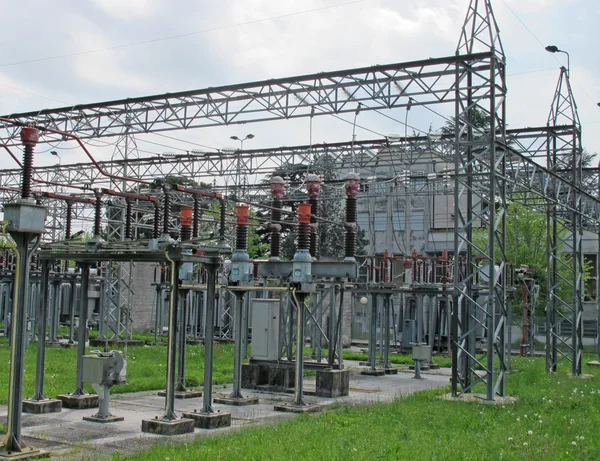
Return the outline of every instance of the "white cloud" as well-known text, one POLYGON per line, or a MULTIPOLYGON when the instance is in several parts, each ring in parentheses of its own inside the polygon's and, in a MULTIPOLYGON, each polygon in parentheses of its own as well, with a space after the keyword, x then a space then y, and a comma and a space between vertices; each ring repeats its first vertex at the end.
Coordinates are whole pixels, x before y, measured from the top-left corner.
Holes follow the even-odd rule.
POLYGON ((158 8, 158 2, 154 0, 94 0, 93 2, 95 5, 106 13, 121 20, 129 21, 154 14, 158 8))
POLYGON ((150 90, 151 86, 146 80, 134 72, 126 70, 124 64, 128 61, 124 59, 119 59, 117 50, 106 49, 113 45, 109 38, 97 24, 83 17, 76 15, 70 15, 68 22, 68 29, 73 41, 76 45, 76 52, 85 52, 91 50, 103 50, 76 56, 72 62, 72 69, 75 75, 89 84, 107 87, 116 87, 120 90, 126 89, 138 91, 150 90))

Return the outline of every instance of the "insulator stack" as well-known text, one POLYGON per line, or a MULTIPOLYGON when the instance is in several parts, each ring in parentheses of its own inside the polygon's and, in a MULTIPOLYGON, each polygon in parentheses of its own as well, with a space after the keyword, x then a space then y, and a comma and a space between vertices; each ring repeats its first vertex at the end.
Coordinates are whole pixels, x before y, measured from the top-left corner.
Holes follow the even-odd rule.
POLYGON ((180 238, 182 242, 190 240, 192 235, 193 208, 188 207, 183 207, 180 212, 181 225, 180 238))
POLYGON ((353 173, 348 173, 345 179, 346 203, 346 228, 345 251, 345 259, 354 260, 356 252, 356 239, 357 227, 356 223, 357 219, 357 196, 360 185, 359 174, 351 172, 353 173))
POLYGON ((170 195, 165 188, 164 194, 163 213, 163 234, 169 234, 169 223, 171 211, 171 202, 170 195))
POLYGON ((160 207, 158 202, 154 202, 154 213, 153 238, 156 238, 155 239, 159 237, 160 227, 160 207))
POLYGON ((132 204, 130 199, 126 199, 126 206, 125 229, 125 236, 124 236, 126 240, 131 240, 132 236, 132 204))
POLYGON ((71 237, 72 229, 72 203, 67 201, 66 206, 66 214, 65 235, 65 240, 67 240, 71 237))
POLYGON ((309 250, 310 242, 310 221, 311 207, 309 203, 303 203, 298 206, 298 220, 299 224, 298 231, 298 243, 297 250, 309 250))
POLYGON ((226 205, 225 200, 221 199, 220 202, 220 218, 219 237, 220 241, 225 241, 225 225, 226 209, 226 205))
POLYGON ((95 206, 94 225, 94 236, 100 236, 101 230, 102 207, 101 193, 98 191, 95 192, 96 200, 95 206))
POLYGON ((242 251, 247 251, 248 243, 248 216, 249 210, 248 206, 237 206, 236 209, 236 244, 235 249, 242 251))
POLYGON ((30 199, 32 194, 31 187, 33 172, 34 148, 39 139, 39 130, 31 127, 26 127, 21 130, 21 140, 24 146, 21 195, 22 199, 30 199))
POLYGON ((192 234, 193 238, 197 238, 199 235, 199 227, 201 212, 200 207, 200 203, 198 197, 199 196, 194 195, 193 200, 193 227, 192 234))
POLYGON ((283 178, 276 176, 271 179, 271 188, 273 199, 272 204, 271 215, 270 232, 271 230, 270 243, 271 247, 270 258, 274 260, 278 260, 280 256, 281 238, 281 226, 280 224, 282 215, 281 210, 282 203, 281 198, 285 193, 285 184, 283 178))
POLYGON ((312 213, 310 219, 310 228, 311 232, 310 245, 310 254, 314 259, 318 258, 318 226, 317 222, 318 206, 318 197, 320 192, 321 182, 320 178, 317 175, 311 174, 306 177, 306 186, 309 197, 309 203, 311 206, 312 213))

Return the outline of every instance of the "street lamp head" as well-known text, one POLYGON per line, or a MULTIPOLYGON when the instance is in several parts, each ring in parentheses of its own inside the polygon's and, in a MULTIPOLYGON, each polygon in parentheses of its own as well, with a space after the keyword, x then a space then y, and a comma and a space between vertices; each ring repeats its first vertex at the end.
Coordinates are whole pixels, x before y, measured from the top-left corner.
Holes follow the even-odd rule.
POLYGON ((550 45, 545 47, 545 50, 551 53, 555 53, 560 51, 557 46, 551 45, 550 45))
POLYGON ((60 155, 56 152, 58 151, 51 151, 51 153, 50 151, 51 155, 59 157, 58 156, 60 155))
POLYGON ((255 136, 252 134, 248 134, 246 137, 246 139, 253 139, 255 136))
POLYGON ((235 140, 240 140, 237 136, 233 135, 235 136, 231 136, 230 139, 235 140))

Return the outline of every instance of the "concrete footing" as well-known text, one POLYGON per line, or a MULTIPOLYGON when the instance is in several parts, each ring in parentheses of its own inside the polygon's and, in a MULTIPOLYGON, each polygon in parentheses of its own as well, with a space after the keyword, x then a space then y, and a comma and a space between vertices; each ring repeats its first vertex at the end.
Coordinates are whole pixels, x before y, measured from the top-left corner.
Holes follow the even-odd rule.
POLYGON ((385 369, 375 369, 373 370, 363 370, 361 371, 361 375, 376 376, 383 376, 386 374, 384 370, 385 369))
POLYGON ((10 452, 6 451, 4 447, 0 445, 0 460, 23 460, 30 459, 49 458, 49 454, 46 452, 38 449, 26 447, 22 451, 18 452, 10 452))
POLYGON ((398 374, 398 369, 396 368, 391 367, 389 368, 383 368, 384 373, 387 375, 394 375, 398 374))
POLYGON ((58 395, 57 398, 58 400, 62 401, 62 407, 72 409, 84 409, 97 408, 99 404, 99 399, 97 395, 93 394, 89 394, 81 396, 77 396, 70 394, 64 395, 58 395))
POLYGON ((316 375, 316 395, 322 397, 326 397, 330 398, 344 396, 349 396, 349 386, 350 370, 341 370, 327 369, 325 370, 317 370, 316 375))
POLYGON ((600 361, 598 360, 593 361, 587 362, 587 365, 591 367, 600 367, 600 361))
POLYGON ((295 413, 306 413, 317 412, 322 408, 318 405, 311 405, 307 404, 303 405, 297 405, 293 403, 281 403, 283 404, 278 404, 273 407, 275 411, 295 413))
POLYGON ((83 417, 83 420, 92 422, 103 423, 108 423, 124 421, 124 417, 120 416, 114 416, 112 415, 107 417, 101 418, 103 417, 89 416, 83 417))
POLYGON ((53 399, 37 400, 32 400, 28 399, 22 401, 22 410, 24 413, 37 414, 41 414, 61 412, 62 408, 62 401, 53 399))
POLYGON ((169 420, 156 419, 148 420, 142 420, 142 432, 168 436, 185 434, 194 432, 194 420, 183 418, 185 419, 169 420))
POLYGON ((188 413, 183 413, 183 417, 194 421, 195 427, 205 429, 217 429, 223 427, 227 427, 231 426, 231 413, 227 412, 220 412, 205 414, 194 412, 188 413))
POLYGON ((259 403, 259 397, 248 397, 234 398, 224 395, 220 396, 215 396, 212 402, 221 404, 237 406, 241 406, 254 405, 259 403))
MULTIPOLYGON (((106 342, 104 339, 90 339, 89 342, 90 347, 101 347, 105 346, 106 342)), ((125 346, 125 341, 121 340, 115 341, 109 340, 108 342, 109 348, 121 348, 125 346)), ((144 346, 145 342, 141 340, 128 340, 127 343, 128 346, 144 346)))
POLYGON ((256 389, 260 387, 262 389, 268 389, 272 391, 283 392, 286 388, 294 387, 295 383, 295 372, 294 368, 263 365, 251 364, 242 364, 242 388, 251 389, 256 389))
MULTIPOLYGON (((184 391, 175 391, 174 395, 176 399, 186 399, 202 397, 203 394, 202 391, 188 390, 184 391)), ((158 395, 162 397, 166 396, 166 391, 160 391, 159 390, 158 395)))
POLYGON ((495 400, 487 400, 486 395, 482 394, 468 393, 464 394, 460 394, 455 397, 450 393, 440 396, 441 399, 449 401, 466 402, 477 402, 482 404, 499 405, 513 404, 516 403, 517 399, 516 397, 506 396, 495 396, 495 400))

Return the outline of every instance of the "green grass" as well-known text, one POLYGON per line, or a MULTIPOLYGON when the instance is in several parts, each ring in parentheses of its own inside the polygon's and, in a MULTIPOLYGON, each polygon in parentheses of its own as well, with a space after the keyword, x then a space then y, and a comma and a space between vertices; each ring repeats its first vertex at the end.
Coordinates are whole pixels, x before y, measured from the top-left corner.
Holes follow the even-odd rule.
POLYGON ((522 371, 507 376, 508 393, 519 398, 514 405, 497 406, 445 401, 437 398, 450 389, 428 390, 391 403, 340 407, 317 416, 305 415, 283 423, 249 427, 225 435, 199 439, 183 444, 159 443, 148 451, 132 456, 113 455, 112 461, 131 460, 150 461, 155 460, 204 459, 227 460, 343 460, 554 460, 571 459, 592 460, 600 458, 600 439, 596 436, 600 429, 600 383, 597 370, 584 367, 584 372, 596 375, 591 380, 568 377, 566 364, 557 375, 546 374, 543 359, 514 358, 514 366, 522 371))
MULTIPOLYGON (((138 341, 142 341, 147 344, 153 344, 155 341, 155 336, 153 333, 134 331, 132 334, 132 339, 138 341)), ((98 330, 90 330, 89 335, 90 339, 95 339, 99 337, 99 333, 98 330)), ((158 335, 158 341, 161 342, 167 343, 168 339, 167 335, 158 335)), ((119 340, 124 340, 123 336, 119 340)))
MULTIPOLYGON (((127 384, 110 388, 112 393, 120 393, 164 389, 166 380, 166 365, 167 347, 162 347, 137 346, 128 348, 127 377, 127 384)), ((45 392, 48 396, 55 396, 62 393, 72 392, 75 387, 76 357, 76 348, 48 348, 46 353, 45 392)), ((223 345, 215 344, 214 351, 214 364, 213 383, 218 384, 230 383, 233 379, 233 346, 229 344, 223 345)), ((203 371, 204 363, 204 346, 187 346, 187 359, 186 376, 189 383, 194 384, 203 383, 204 375, 203 371)), ((33 394, 35 382, 36 344, 31 344, 26 351, 24 389, 24 397, 29 397, 33 394)), ((0 348, 0 403, 7 403, 10 351, 5 342, 0 348)), ((87 390, 92 392, 91 385, 87 390)))

